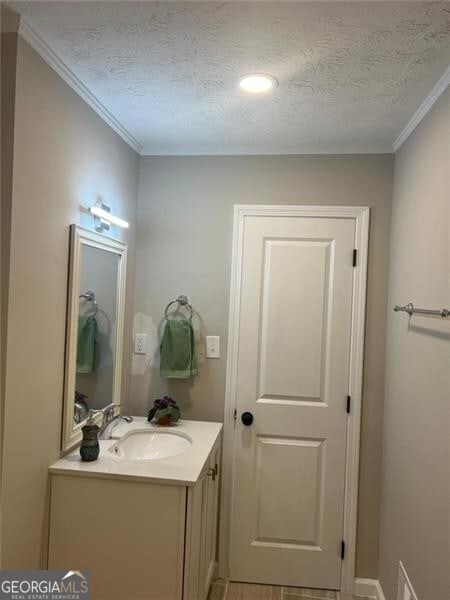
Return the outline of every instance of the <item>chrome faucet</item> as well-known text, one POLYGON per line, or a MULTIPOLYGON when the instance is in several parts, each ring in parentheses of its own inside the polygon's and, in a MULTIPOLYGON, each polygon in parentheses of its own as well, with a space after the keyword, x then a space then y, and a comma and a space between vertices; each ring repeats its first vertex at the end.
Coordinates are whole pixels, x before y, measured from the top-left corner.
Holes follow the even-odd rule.
POLYGON ((131 423, 133 420, 133 418, 129 416, 118 415, 114 416, 114 412, 116 407, 121 406, 113 404, 108 406, 103 409, 103 420, 100 429, 99 433, 98 438, 102 440, 107 440, 111 438, 112 432, 121 422, 131 423))

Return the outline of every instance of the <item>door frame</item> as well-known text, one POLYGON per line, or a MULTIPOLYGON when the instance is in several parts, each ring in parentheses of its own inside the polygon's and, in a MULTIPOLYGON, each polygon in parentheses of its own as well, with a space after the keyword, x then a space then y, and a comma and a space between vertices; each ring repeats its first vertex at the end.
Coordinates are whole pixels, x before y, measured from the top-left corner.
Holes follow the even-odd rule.
POLYGON ((351 409, 347 422, 347 441, 346 452, 343 538, 345 542, 345 556, 342 563, 341 580, 341 592, 353 595, 355 575, 359 458, 363 369, 367 268, 370 208, 362 206, 255 205, 234 205, 231 277, 225 402, 221 497, 220 498, 220 527, 218 575, 227 579, 230 568, 231 526, 234 473, 235 422, 237 374, 242 261, 243 257, 244 223, 246 217, 298 217, 355 219, 355 249, 357 249, 357 263, 354 272, 352 302, 349 378, 349 394, 351 398, 351 409))

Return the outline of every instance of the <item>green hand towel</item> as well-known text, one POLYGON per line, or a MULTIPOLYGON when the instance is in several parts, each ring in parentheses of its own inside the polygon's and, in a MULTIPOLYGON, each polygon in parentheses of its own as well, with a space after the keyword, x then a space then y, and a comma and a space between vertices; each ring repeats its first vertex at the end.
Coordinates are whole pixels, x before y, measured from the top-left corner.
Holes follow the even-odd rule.
POLYGON ((77 360, 77 373, 89 373, 95 370, 96 362, 97 328, 97 324, 96 320, 93 316, 79 315, 78 322, 77 360))
POLYGON ((197 375, 197 362, 194 333, 191 323, 187 320, 170 319, 166 323, 160 349, 161 358, 160 363, 160 373, 162 377, 171 378, 188 378, 197 375))

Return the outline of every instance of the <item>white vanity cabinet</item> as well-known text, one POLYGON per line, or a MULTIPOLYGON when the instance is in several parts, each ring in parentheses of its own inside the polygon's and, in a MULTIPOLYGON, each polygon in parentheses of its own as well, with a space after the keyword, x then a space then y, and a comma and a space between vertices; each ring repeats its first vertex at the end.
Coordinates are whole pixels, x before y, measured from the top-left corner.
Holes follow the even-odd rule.
POLYGON ((187 500, 186 556, 186 574, 184 584, 184 599, 195 600, 206 600, 216 566, 217 544, 217 521, 219 490, 219 479, 220 449, 218 444, 210 454, 208 461, 196 486, 188 489, 187 500))
POLYGON ((91 596, 92 600, 206 600, 216 564, 218 498, 219 494, 220 434, 216 439, 197 480, 191 485, 178 485, 174 482, 154 481, 141 481, 141 477, 100 476, 93 470, 74 473, 60 467, 51 469, 51 502, 48 569, 89 570, 91 596))

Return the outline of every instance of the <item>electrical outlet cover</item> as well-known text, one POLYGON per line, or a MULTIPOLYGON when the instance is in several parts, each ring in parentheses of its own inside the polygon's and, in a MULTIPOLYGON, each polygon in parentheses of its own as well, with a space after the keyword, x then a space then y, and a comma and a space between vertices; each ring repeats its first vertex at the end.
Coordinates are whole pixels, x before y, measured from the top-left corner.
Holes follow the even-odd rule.
POLYGON ((135 334, 134 347, 134 353, 137 354, 146 354, 147 334, 135 334))

